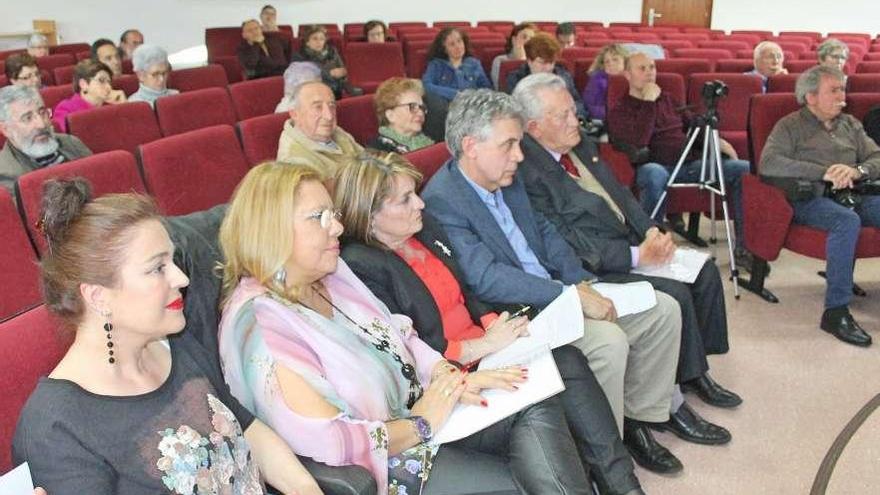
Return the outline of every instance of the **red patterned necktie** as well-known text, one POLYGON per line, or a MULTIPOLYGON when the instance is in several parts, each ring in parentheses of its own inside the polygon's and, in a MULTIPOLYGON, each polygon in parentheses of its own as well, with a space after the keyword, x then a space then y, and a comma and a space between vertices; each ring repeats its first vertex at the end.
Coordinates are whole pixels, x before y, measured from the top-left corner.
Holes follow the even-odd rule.
POLYGON ((562 154, 559 162, 568 174, 574 177, 581 177, 571 158, 566 154, 562 154))

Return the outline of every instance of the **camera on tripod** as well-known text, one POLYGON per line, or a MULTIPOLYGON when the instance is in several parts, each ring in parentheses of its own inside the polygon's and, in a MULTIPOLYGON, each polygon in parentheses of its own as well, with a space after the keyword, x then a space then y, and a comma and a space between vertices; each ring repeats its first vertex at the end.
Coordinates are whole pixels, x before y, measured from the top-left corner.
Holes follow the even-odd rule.
POLYGON ((719 100, 727 96, 729 92, 728 86, 723 82, 719 80, 714 80, 712 81, 708 81, 704 83, 701 94, 702 98, 707 109, 715 109, 719 100))

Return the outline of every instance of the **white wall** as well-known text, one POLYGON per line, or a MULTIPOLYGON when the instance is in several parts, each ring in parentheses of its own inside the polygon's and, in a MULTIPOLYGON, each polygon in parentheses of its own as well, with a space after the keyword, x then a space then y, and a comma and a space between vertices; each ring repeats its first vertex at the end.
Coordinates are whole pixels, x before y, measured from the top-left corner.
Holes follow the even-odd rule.
MULTIPOLYGON (((639 21, 642 0, 553 0, 549 1, 473 0, 445 0, 426 2, 398 0, 289 0, 285 2, 274 0, 37 0, 3 0, 0 32, 30 30, 32 18, 55 19, 64 41, 91 41, 99 37, 109 37, 115 40, 124 28, 139 27, 149 42, 161 43, 171 52, 202 44, 204 27, 238 25, 244 18, 255 17, 263 3, 272 2, 279 10, 279 23, 286 24, 317 22, 360 22, 372 18, 388 20, 473 20, 484 19, 525 20, 566 19, 612 21, 639 21)), ((880 0, 862 0, 806 1, 802 0, 714 0, 713 27, 724 29, 750 28, 779 30, 856 31, 876 33, 880 28, 880 0)))

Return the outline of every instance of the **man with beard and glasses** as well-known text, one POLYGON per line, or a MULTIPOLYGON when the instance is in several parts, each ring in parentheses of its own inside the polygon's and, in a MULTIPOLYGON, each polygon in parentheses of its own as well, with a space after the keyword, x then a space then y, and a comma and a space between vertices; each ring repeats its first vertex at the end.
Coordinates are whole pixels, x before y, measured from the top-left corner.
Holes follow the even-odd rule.
POLYGON ((55 133, 51 121, 51 111, 46 108, 38 92, 32 88, 20 86, 9 86, 0 89, 0 131, 6 138, 6 144, 0 152, 0 185, 12 191, 17 177, 34 170, 91 155, 92 153, 77 137, 55 133))

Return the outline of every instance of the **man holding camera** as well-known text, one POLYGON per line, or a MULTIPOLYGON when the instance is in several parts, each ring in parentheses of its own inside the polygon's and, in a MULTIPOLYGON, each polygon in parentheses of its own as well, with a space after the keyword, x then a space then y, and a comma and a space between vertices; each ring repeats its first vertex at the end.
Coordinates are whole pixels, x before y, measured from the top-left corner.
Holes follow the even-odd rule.
MULTIPOLYGON (((627 58, 623 74, 629 83, 629 93, 617 102, 610 103, 608 115, 609 135, 615 146, 625 151, 637 168, 636 177, 642 208, 650 214, 658 201, 675 166, 685 147, 687 139, 686 132, 695 117, 673 96, 663 92, 656 82, 656 69, 653 59, 643 53, 635 53, 627 58)), ((733 145, 720 138, 720 151, 727 157, 723 159, 722 167, 728 193, 732 198, 735 227, 736 264, 747 269, 751 266, 751 256, 743 247, 741 189, 741 176, 750 172, 750 163, 739 159, 733 145)), ((686 183, 700 180, 702 146, 694 145, 676 178, 676 182, 686 183)), ((663 208, 656 218, 662 218, 663 208)))
POLYGON ((860 194, 863 181, 880 178, 880 148, 866 133, 857 119, 844 113, 846 76, 836 68, 817 66, 800 75, 796 85, 796 97, 804 108, 781 119, 770 134, 761 156, 761 174, 767 182, 783 188, 794 209, 794 222, 827 231, 826 252, 826 268, 827 284, 824 310, 820 327, 844 342, 860 346, 870 346, 872 339, 853 318, 847 309, 853 293, 854 258, 861 225, 880 227, 880 196, 860 194))

